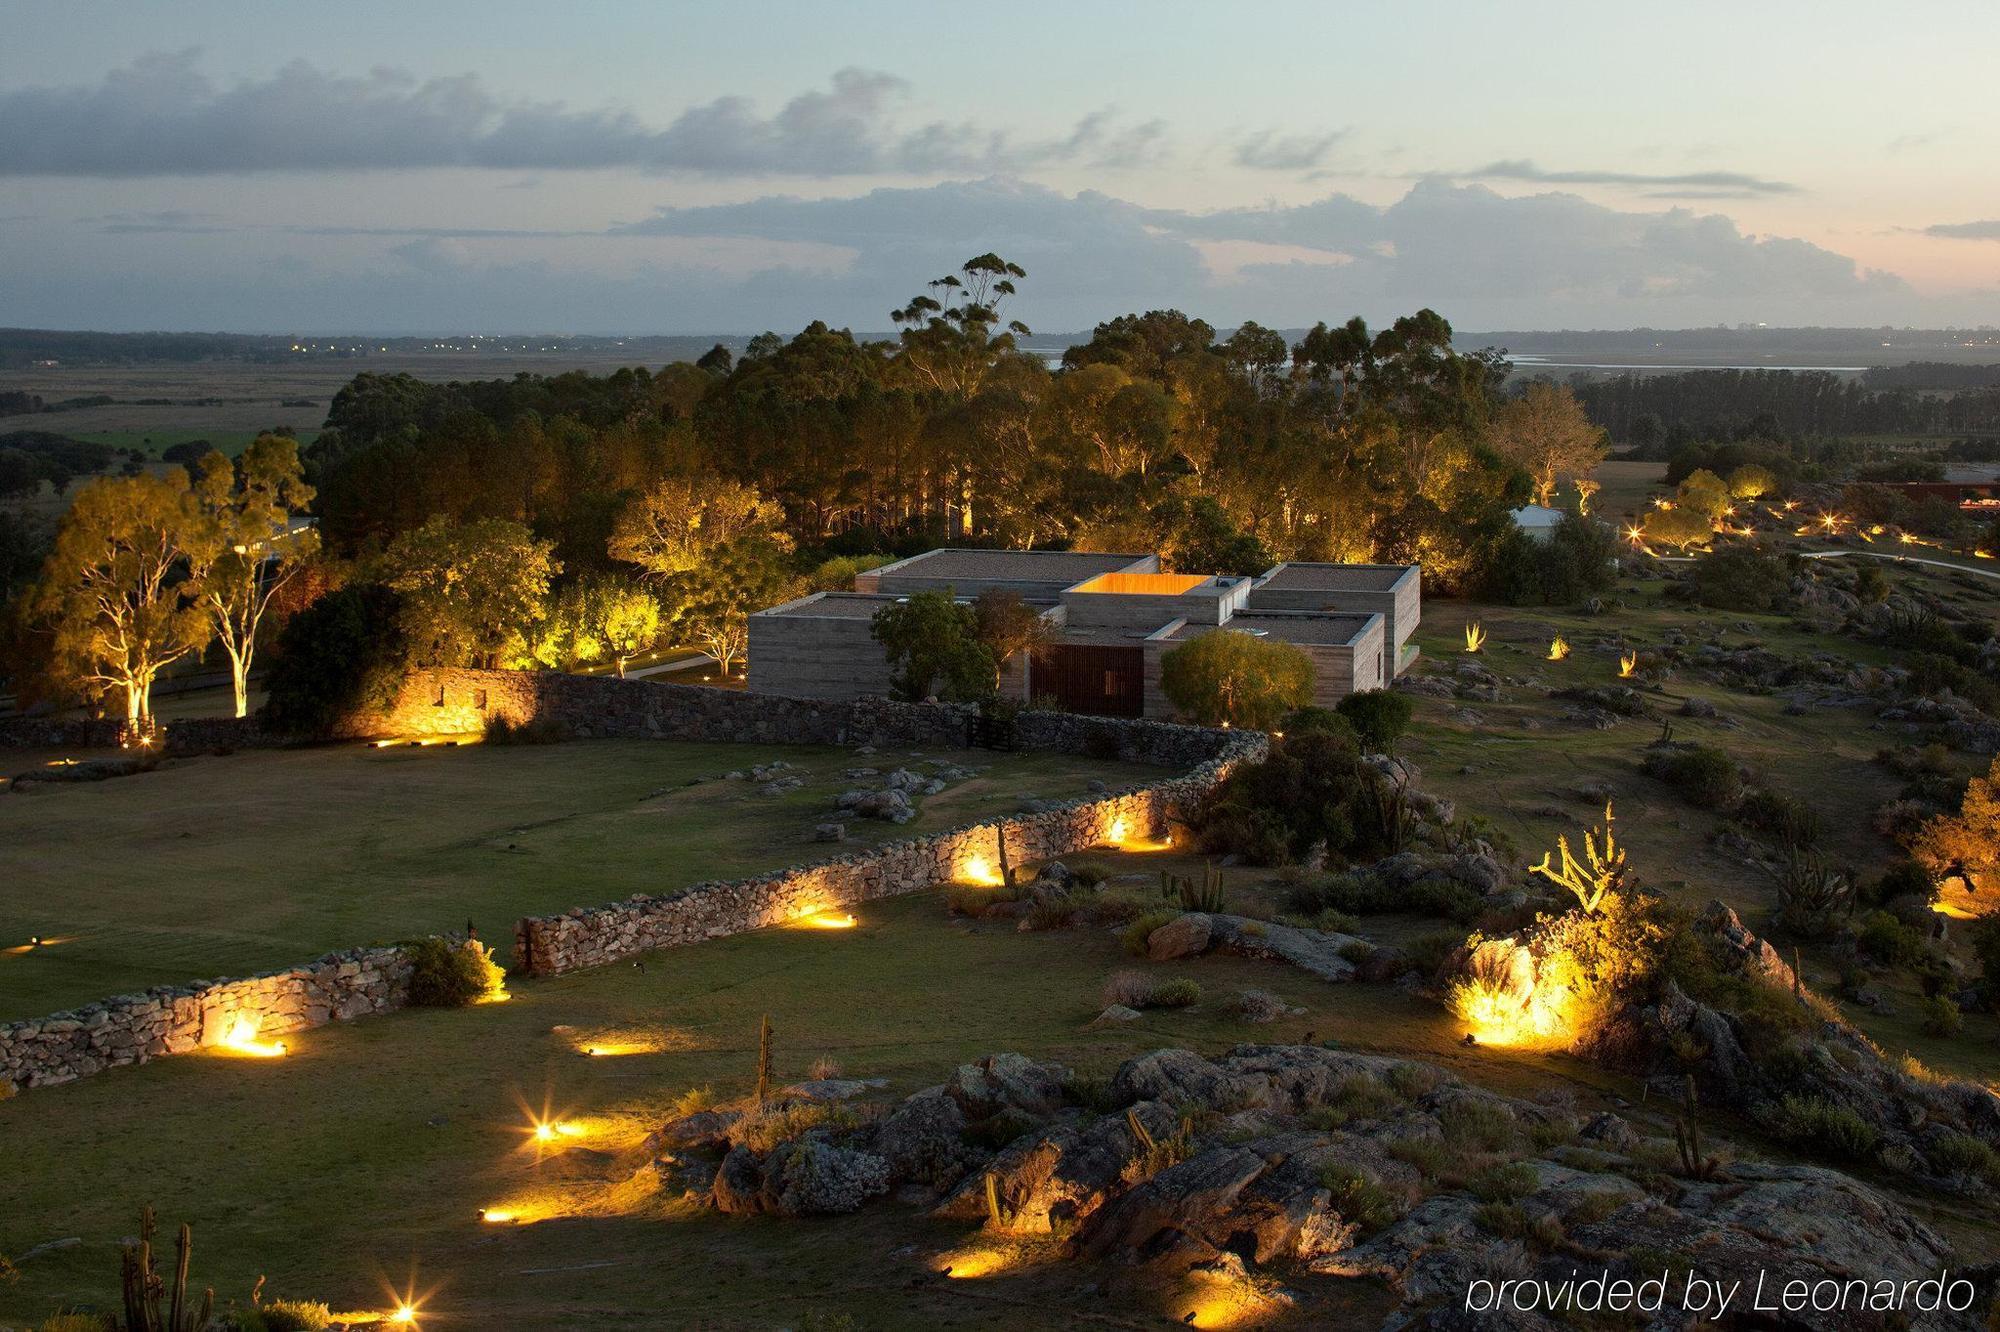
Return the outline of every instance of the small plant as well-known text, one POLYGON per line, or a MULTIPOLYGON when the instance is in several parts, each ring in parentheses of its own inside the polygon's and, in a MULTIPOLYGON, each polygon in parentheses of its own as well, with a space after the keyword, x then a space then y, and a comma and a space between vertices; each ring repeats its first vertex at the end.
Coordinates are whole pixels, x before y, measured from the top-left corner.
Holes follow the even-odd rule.
POLYGON ((1487 1202, 1511 1202, 1532 1194, 1539 1185, 1539 1178, 1533 1167, 1524 1162, 1509 1162, 1489 1166, 1467 1181, 1467 1187, 1474 1195, 1487 1202))
POLYGON ((1200 1001, 1203 991, 1199 983, 1193 979, 1184 977, 1169 980, 1154 986, 1146 998, 1145 1007, 1162 1008, 1183 1008, 1192 1006, 1200 1001))
POLYGON ((1642 767, 1647 774, 1673 787, 1691 804, 1704 809, 1721 809, 1735 801, 1742 788, 1742 781, 1735 762, 1723 750, 1710 746, 1690 745, 1683 747, 1656 747, 1646 755, 1642 767))
POLYGON ((188 1302, 187 1282, 192 1248, 191 1229, 185 1222, 179 1228, 175 1246, 176 1260, 171 1285, 153 1267, 153 1240, 157 1228, 152 1207, 142 1207, 139 1236, 136 1243, 125 1246, 122 1256, 122 1283, 125 1324, 129 1332, 203 1332, 212 1319, 214 1299, 212 1288, 205 1291, 198 1309, 188 1302))
POLYGON ((811 1080, 818 1081, 832 1080, 840 1078, 843 1070, 839 1061, 828 1055, 823 1054, 816 1057, 810 1065, 808 1075, 811 1080))
POLYGON ((1078 884, 1094 888, 1099 886, 1112 876, 1113 868, 1104 861, 1087 858, 1081 858, 1064 862, 1078 884))
POLYGON ((1836 929, 1840 920, 1852 913, 1855 895, 1852 881, 1847 875, 1830 869, 1818 853, 1794 844, 1789 849, 1778 887, 1777 920, 1788 932, 1808 938, 1824 937, 1836 929))
POLYGON ((333 1320, 329 1306, 323 1302, 283 1300, 258 1303, 255 1311, 264 1332, 320 1332, 332 1326, 333 1320))
POLYGON ((1682 1174, 1691 1180, 1706 1181, 1714 1177, 1722 1164, 1720 1158, 1708 1155, 1704 1150, 1698 1113, 1699 1107, 1698 1089, 1692 1074, 1686 1077, 1681 1107, 1674 1124, 1674 1140, 1679 1157, 1682 1174))
POLYGON ((1222 872, 1212 861, 1204 864, 1202 881, 1198 888, 1191 877, 1180 877, 1161 870, 1161 895, 1163 900, 1178 901, 1183 912, 1220 913, 1226 909, 1222 872))
POLYGON ((773 1032, 770 1017, 766 1013, 760 1023, 754 1097, 754 1103, 760 1108, 765 1105, 770 1095, 773 1078, 773 1032))
POLYGON ((1531 1222, 1525 1210, 1517 1204, 1506 1202, 1486 1202, 1474 1211, 1474 1220, 1480 1227, 1505 1239, 1521 1239, 1527 1237, 1531 1228, 1531 1222))
POLYGON ((1125 951, 1136 956, 1145 956, 1148 951, 1148 939, 1154 931, 1178 918, 1182 913, 1178 911, 1155 910, 1144 913, 1130 922, 1120 933, 1120 938, 1125 951))
POLYGON ((710 1085, 690 1088, 675 1099, 671 1106, 672 1118, 682 1118, 715 1108, 720 1102, 710 1085))
POLYGON ((1389 1147, 1389 1156, 1413 1167, 1427 1180, 1438 1180, 1444 1173, 1452 1154, 1443 1141, 1431 1138, 1409 1137, 1392 1141, 1389 1147))
POLYGON ((1082 908, 1079 902, 1063 897, 1046 897, 1035 902, 1023 919, 1029 930, 1040 931, 1064 929, 1074 924, 1082 908))
POLYGON ((1122 969, 1112 974, 1106 981, 1101 992, 1102 1002, 1107 1006, 1121 1006, 1134 1009, 1143 1008, 1153 989, 1153 982, 1145 973, 1131 969, 1122 969))
POLYGON ((1341 1218, 1358 1226, 1364 1235, 1397 1221, 1402 1212, 1396 1196, 1372 1178, 1338 1161, 1323 1167, 1320 1183, 1329 1191, 1333 1208, 1341 1218))
POLYGON ((1137 1146, 1137 1154, 1131 1168, 1139 1181, 1150 1179, 1162 1171, 1190 1158, 1193 1148, 1193 1122, 1191 1117, 1183 1117, 1176 1131, 1165 1139, 1158 1139, 1148 1130, 1133 1108, 1126 1111, 1126 1121, 1137 1146))
POLYGON ((573 739, 573 734, 567 725, 553 718, 534 718, 520 723, 500 714, 493 714, 487 719, 483 734, 484 743, 496 745, 541 745, 561 743, 573 739))
POLYGON ((1351 693, 1339 701, 1335 710, 1337 715, 1346 721, 1361 745, 1369 752, 1393 753, 1396 743, 1410 723, 1413 713, 1413 704, 1407 695, 1386 689, 1375 689, 1351 693))
POLYGON ((1518 1134, 1518 1126, 1510 1110, 1495 1102, 1467 1097, 1452 1102, 1438 1117, 1446 1143, 1459 1148, 1471 1147, 1487 1151, 1506 1150, 1514 1145, 1518 1134))

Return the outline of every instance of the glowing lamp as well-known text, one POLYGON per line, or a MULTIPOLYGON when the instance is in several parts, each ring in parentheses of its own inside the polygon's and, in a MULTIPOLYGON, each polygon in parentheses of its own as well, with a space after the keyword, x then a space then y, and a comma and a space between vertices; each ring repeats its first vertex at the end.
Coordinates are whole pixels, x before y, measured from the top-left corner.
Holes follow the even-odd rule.
POLYGON ((417 1320, 418 1312, 415 1307, 406 1303, 398 1305, 395 1310, 390 1313, 387 1321, 394 1325, 405 1326, 414 1326, 417 1320))
POLYGON ((853 914, 827 911, 818 913, 805 917, 801 923, 807 927, 819 929, 849 929, 855 927, 857 920, 853 914))
POLYGON ((985 855, 976 853, 969 856, 962 862, 961 873, 964 879, 971 883, 990 886, 999 884, 1001 880, 991 860, 985 855))
POLYGON ((518 1219, 516 1213, 508 1210, 495 1208, 483 1208, 478 1215, 480 1221, 487 1224, 510 1224, 518 1219))
POLYGON ((218 1044, 233 1052, 255 1057, 268 1058, 283 1056, 287 1053, 287 1046, 282 1042, 267 1042, 258 1040, 258 1027, 247 1018, 238 1016, 218 1044))

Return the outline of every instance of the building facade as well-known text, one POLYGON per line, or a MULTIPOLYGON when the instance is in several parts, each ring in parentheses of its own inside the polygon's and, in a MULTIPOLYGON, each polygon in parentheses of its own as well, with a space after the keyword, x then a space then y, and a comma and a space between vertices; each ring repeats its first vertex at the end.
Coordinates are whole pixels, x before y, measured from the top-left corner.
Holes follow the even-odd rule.
POLYGON ((1417 566, 1287 563, 1255 576, 1163 574, 1157 555, 938 549, 857 576, 853 590, 815 593, 749 616, 748 690, 795 697, 844 699, 888 693, 891 672, 882 648, 871 633, 874 615, 917 592, 944 591, 966 602, 991 589, 1013 592, 1042 615, 1052 630, 1046 646, 1002 663, 1001 694, 1022 702, 1045 700, 1072 712, 1167 719, 1174 711, 1159 687, 1161 657, 1204 632, 1243 632, 1296 645, 1314 661, 1316 704, 1329 707, 1350 693, 1387 686, 1416 659, 1410 641, 1421 616, 1421 573, 1417 566))

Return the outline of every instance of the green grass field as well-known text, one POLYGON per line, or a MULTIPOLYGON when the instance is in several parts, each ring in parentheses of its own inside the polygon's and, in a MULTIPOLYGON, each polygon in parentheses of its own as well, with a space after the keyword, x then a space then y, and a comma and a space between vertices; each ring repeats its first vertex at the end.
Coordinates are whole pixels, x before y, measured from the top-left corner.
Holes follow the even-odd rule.
MULTIPOLYGON (((1622 1083, 1577 1062, 1464 1048, 1444 1011, 1389 986, 1328 986, 1280 965, 1223 956, 1160 965, 1134 961, 1108 930, 1019 933, 1012 922, 952 919, 935 893, 866 905, 853 931, 773 929, 651 955, 643 971, 621 965, 515 986, 514 1002, 455 1011, 412 1011, 300 1033, 280 1061, 192 1055, 25 1094, 0 1107, 0 1140, 24 1146, 0 1181, 0 1253, 16 1255, 54 1238, 84 1242, 23 1263, 20 1282, 0 1286, 0 1319, 42 1317, 59 1305, 116 1299, 117 1245, 143 1201, 195 1225, 195 1279, 241 1301, 259 1273, 279 1295, 330 1299, 337 1308, 383 1308, 392 1286, 415 1285, 442 1327, 780 1327, 811 1313, 851 1312, 862 1326, 1015 1326, 1106 1313, 1160 1327, 1179 1317, 1173 1288, 1142 1287, 1108 1301, 1127 1277, 1073 1267, 973 1283, 929 1279, 938 1255, 970 1234, 890 1201, 836 1222, 737 1221, 693 1211, 658 1192, 636 1146, 681 1091, 705 1085, 728 1097, 750 1090, 760 1017, 772 1017, 780 1078, 801 1079, 820 1055, 904 1093, 940 1079, 956 1062, 1018 1049, 1103 1075, 1129 1054, 1173 1044, 1218 1053, 1239 1042, 1334 1038, 1361 1048, 1414 1052, 1523 1095, 1554 1076, 1592 1106, 1622 1083), (1108 974, 1134 965, 1197 978, 1208 994, 1199 1006, 1122 1025, 1091 1027, 1108 974), (1225 1015, 1220 1000, 1242 986, 1269 988, 1306 1012, 1250 1028, 1225 1015), (583 1125, 582 1149, 539 1161, 522 1147, 530 1110, 583 1125), (577 1051, 591 1041, 643 1044, 658 1052, 588 1059, 577 1051), (536 1223, 494 1229, 475 1219, 483 1206, 513 1208, 536 1223)), ((1382 1298, 1363 1283, 1322 1282, 1315 1313, 1326 1318, 1382 1298)), ((1144 884, 1160 859, 1123 855, 1144 884)))
MULTIPOLYGON (((260 434, 260 430, 161 427, 74 432, 73 438, 123 449, 137 449, 156 459, 166 448, 193 440, 205 440, 233 458, 260 434)), ((302 448, 312 443, 320 433, 317 428, 297 427, 292 432, 302 448)), ((318 414, 306 409, 297 409, 296 414, 306 419, 318 414)))
MULTIPOLYGON (((489 938, 509 938, 514 919, 818 859, 832 849, 809 839, 854 765, 891 767, 931 758, 899 752, 860 757, 847 750, 593 740, 554 746, 374 749, 363 745, 257 751, 169 762, 156 772, 89 784, 38 786, 0 796, 0 941, 41 936, 62 941, 26 954, 0 953, 0 1019, 40 1014, 143 987, 285 966, 333 949, 462 927, 471 918, 489 938), (769 797, 750 782, 689 782, 782 757, 812 775, 803 789, 769 797)), ((1083 794, 1090 778, 1133 785, 1152 770, 1065 756, 950 752, 940 757, 984 770, 923 802, 921 818, 905 827, 854 819, 849 836, 862 842, 905 836, 1016 809, 1023 794, 1052 798, 1083 794)), ((57 756, 8 750, 9 775, 57 756)))

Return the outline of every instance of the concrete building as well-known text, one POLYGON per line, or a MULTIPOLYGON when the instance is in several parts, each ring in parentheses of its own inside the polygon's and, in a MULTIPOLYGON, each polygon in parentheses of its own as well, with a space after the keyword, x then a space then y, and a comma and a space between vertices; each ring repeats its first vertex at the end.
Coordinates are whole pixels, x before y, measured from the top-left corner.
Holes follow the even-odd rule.
POLYGON ((1511 511, 1510 516, 1515 526, 1533 540, 1540 542, 1549 542, 1565 516, 1564 511, 1531 503, 1511 511))
POLYGON ((1044 697, 1073 712, 1166 718, 1173 710, 1158 687, 1163 654, 1200 634, 1225 630, 1290 642, 1308 654, 1316 667, 1316 703, 1328 707, 1349 693, 1387 686, 1416 659, 1409 642, 1421 616, 1421 574, 1417 566, 1284 563, 1257 577, 1162 574, 1157 555, 938 549, 857 576, 854 590, 818 593, 763 610, 750 616, 747 686, 752 692, 829 700, 888 693, 890 669, 870 627, 877 611, 917 592, 943 590, 966 602, 991 589, 1011 590, 1040 612, 1054 631, 1048 646, 1002 663, 1001 694, 1024 702, 1044 697))

